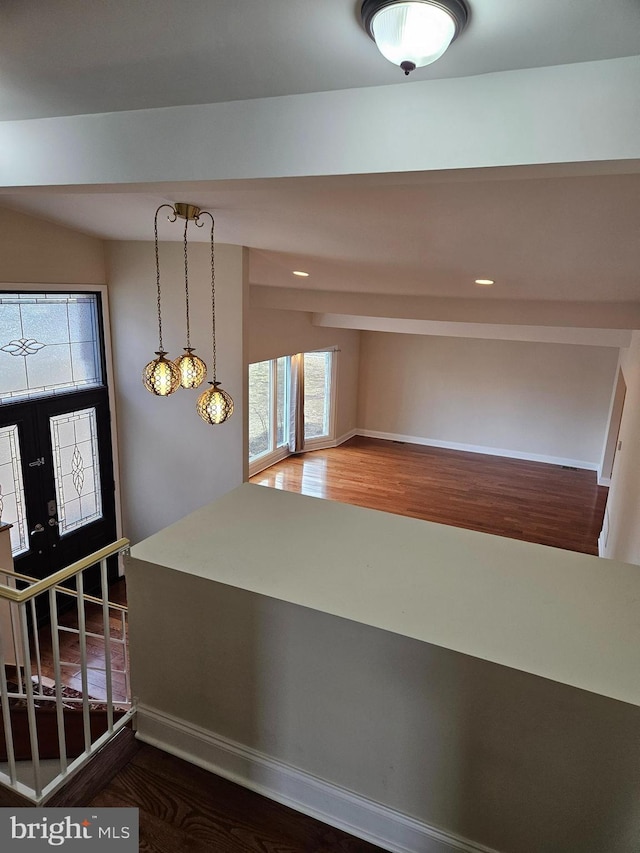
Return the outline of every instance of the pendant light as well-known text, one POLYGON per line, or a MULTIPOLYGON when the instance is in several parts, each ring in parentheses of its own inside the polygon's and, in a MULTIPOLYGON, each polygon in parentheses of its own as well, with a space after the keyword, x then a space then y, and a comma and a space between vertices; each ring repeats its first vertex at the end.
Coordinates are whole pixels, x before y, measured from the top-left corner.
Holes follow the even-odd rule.
POLYGON ((201 210, 193 205, 181 203, 175 203, 175 214, 185 220, 183 244, 184 248, 185 294, 186 326, 186 347, 184 347, 184 354, 175 359, 174 364, 179 373, 180 385, 184 388, 196 388, 201 385, 206 375, 207 367, 203 360, 194 354, 194 350, 191 346, 190 337, 189 296, 187 230, 189 221, 197 221, 201 210))
POLYGON ((221 382, 217 381, 216 366, 216 324, 215 301, 215 259, 214 236, 215 221, 213 215, 207 211, 201 211, 195 223, 201 228, 204 223, 200 223, 200 216, 207 214, 211 219, 210 245, 211 251, 211 300, 212 322, 212 366, 213 380, 209 383, 212 387, 201 394, 198 399, 196 407, 198 414, 205 422, 213 425, 223 423, 233 414, 234 404, 230 395, 220 387, 221 382))
POLYGON ((416 68, 428 65, 440 58, 467 24, 469 12, 464 0, 364 0, 361 9, 361 15, 363 26, 385 58, 402 68, 406 76, 416 68))
POLYGON ((176 215, 173 205, 163 204, 158 207, 155 214, 154 223, 156 274, 159 347, 155 354, 158 357, 146 365, 143 371, 143 383, 146 389, 155 395, 165 397, 175 392, 181 383, 179 373, 174 364, 166 358, 167 353, 163 348, 161 306, 161 294, 158 237, 158 213, 163 207, 168 207, 172 212, 169 217, 170 221, 175 221, 176 215))

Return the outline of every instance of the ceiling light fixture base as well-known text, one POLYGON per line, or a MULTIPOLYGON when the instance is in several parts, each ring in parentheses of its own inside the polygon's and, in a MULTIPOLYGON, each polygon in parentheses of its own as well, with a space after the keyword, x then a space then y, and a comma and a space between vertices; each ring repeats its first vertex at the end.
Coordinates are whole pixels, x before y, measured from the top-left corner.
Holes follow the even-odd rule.
POLYGON ((362 25, 384 56, 403 70, 406 76, 417 67, 423 67, 437 60, 464 29, 469 19, 469 8, 464 0, 364 0, 361 7, 362 25))
POLYGON ((176 214, 179 218, 191 221, 195 221, 198 219, 201 209, 194 205, 186 203, 174 203, 174 209, 176 214))

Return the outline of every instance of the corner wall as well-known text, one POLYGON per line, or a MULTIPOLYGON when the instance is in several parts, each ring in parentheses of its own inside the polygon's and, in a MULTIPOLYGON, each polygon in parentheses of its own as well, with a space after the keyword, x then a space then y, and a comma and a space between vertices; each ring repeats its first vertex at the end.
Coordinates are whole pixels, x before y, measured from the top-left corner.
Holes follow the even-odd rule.
POLYGON ((560 464, 576 464, 596 469, 600 459, 619 351, 613 348, 362 332, 361 344, 358 428, 366 433, 380 433, 415 438, 448 446, 463 445, 471 449, 489 448, 560 464), (380 405, 380 389, 384 387, 385 405, 380 405))
POLYGON ((634 331, 630 348, 621 351, 620 365, 627 388, 619 435, 621 446, 615 457, 606 511, 603 556, 640 565, 640 331, 634 331))
POLYGON ((106 278, 104 244, 101 240, 55 224, 11 210, 0 208, 0 232, 2 236, 0 258, 0 281, 10 283, 93 284, 105 284, 106 278))
MULTIPOLYGON (((154 251, 152 242, 112 242, 107 245, 116 399, 118 419, 123 512, 123 533, 134 542, 141 540, 240 484, 243 478, 243 348, 244 252, 240 246, 216 245, 216 298, 218 379, 234 399, 235 411, 230 420, 219 426, 206 425, 195 411, 196 399, 206 386, 196 390, 180 389, 169 398, 157 398, 144 389, 141 378, 144 365, 153 359, 158 347, 154 251)), ((185 342, 184 273, 182 244, 165 242, 159 247, 162 276, 162 312, 164 345, 173 359, 181 354, 185 342)), ((197 353, 211 367, 210 258, 208 244, 195 243, 189 249, 191 339, 197 353)))

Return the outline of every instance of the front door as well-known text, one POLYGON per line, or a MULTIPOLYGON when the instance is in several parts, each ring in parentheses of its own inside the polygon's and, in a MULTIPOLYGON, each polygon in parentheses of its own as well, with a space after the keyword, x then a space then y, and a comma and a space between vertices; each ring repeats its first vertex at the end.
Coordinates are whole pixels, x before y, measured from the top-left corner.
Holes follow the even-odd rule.
POLYGON ((0 521, 12 523, 11 536, 15 570, 40 579, 116 539, 114 484, 108 391, 105 381, 100 304, 98 294, 0 294, 0 521))

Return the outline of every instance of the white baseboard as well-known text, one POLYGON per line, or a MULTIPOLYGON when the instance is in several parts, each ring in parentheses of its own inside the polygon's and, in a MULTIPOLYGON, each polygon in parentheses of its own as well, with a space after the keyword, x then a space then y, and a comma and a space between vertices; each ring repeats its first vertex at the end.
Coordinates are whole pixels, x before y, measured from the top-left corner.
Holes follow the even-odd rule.
POLYGON ((498 853, 492 849, 429 825, 299 769, 195 725, 139 703, 137 710, 137 737, 143 741, 285 805, 394 853, 498 853))
POLYGON ((368 437, 455 450, 524 460, 597 471, 598 467, 597 463, 561 457, 550 456, 491 447, 479 446, 406 435, 362 429, 357 429, 355 434, 368 437))
POLYGON ((357 429, 353 429, 345 433, 341 436, 337 438, 333 444, 333 446, 338 446, 349 440, 357 435, 358 433, 357 429))

